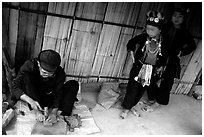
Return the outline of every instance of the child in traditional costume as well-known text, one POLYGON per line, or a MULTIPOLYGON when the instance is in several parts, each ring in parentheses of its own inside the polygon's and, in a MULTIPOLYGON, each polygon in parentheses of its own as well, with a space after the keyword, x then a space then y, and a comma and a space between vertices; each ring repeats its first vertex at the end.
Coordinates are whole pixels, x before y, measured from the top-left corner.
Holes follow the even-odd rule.
POLYGON ((163 51, 163 39, 161 33, 161 28, 163 24, 164 20, 164 18, 160 12, 156 11, 150 11, 147 13, 146 28, 146 32, 139 35, 133 38, 128 42, 127 47, 128 52, 132 55, 133 63, 134 61, 133 66, 130 72, 129 79, 124 100, 122 104, 123 109, 120 115, 120 116, 123 120, 131 110, 132 111, 134 115, 139 116, 138 112, 132 107, 134 106, 139 102, 143 95, 145 90, 153 90, 156 86, 157 88, 157 82, 160 78, 160 73, 163 69, 166 64, 166 58, 165 51, 163 51))
POLYGON ((141 110, 148 111, 152 111, 159 106, 164 105, 168 105, 170 96, 170 92, 174 83, 174 78, 180 78, 180 57, 183 56, 190 54, 196 47, 195 41, 194 40, 191 34, 186 30, 185 25, 185 21, 187 14, 188 9, 176 8, 178 9, 174 9, 170 22, 165 23, 162 28, 163 43, 167 52, 168 55, 167 64, 165 71, 162 76, 163 78, 161 82, 160 86, 158 90, 150 91, 147 92, 149 101, 147 103, 148 105, 144 108, 141 110))

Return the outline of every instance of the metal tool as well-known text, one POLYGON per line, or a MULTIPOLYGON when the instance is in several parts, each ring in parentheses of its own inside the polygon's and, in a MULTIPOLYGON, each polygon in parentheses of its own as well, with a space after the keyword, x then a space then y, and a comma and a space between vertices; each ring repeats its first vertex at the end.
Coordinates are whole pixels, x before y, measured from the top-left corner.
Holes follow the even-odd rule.
POLYGON ((48 107, 44 107, 44 114, 46 120, 48 117, 48 107))

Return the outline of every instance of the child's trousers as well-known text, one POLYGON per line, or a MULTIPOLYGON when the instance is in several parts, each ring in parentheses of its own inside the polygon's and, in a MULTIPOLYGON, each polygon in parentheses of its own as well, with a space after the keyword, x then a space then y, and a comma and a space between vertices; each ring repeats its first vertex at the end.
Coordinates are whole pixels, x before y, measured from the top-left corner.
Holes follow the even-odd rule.
POLYGON ((145 86, 144 88, 141 83, 139 83, 133 79, 138 75, 140 68, 141 67, 135 64, 133 64, 133 66, 130 72, 130 74, 128 84, 126 90, 126 92, 125 97, 123 101, 122 106, 125 109, 129 109, 129 110, 139 102, 143 95, 145 90, 145 86))
POLYGON ((144 93, 145 89, 142 85, 142 84, 132 80, 129 80, 126 91, 126 94, 122 104, 122 106, 124 109, 128 109, 129 110, 139 102, 142 97, 144 93))

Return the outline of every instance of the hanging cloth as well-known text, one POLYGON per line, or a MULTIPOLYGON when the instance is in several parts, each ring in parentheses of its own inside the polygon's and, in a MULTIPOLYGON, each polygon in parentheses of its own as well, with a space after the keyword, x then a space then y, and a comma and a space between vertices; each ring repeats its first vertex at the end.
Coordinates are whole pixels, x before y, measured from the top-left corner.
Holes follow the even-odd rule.
POLYGON ((150 85, 150 82, 153 68, 152 65, 144 64, 143 63, 142 67, 139 72, 138 76, 135 77, 135 81, 139 81, 137 82, 142 83, 143 88, 145 85, 148 86, 150 85))

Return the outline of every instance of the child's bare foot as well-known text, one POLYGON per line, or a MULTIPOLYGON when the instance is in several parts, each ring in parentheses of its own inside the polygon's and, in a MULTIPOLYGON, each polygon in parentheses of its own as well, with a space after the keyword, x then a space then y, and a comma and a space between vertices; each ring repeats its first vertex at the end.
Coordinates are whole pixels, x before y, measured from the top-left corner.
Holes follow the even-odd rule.
POLYGON ((156 102, 155 100, 150 101, 152 100, 146 100, 148 101, 143 101, 143 104, 150 106, 156 102))
POLYGON ((132 108, 131 111, 134 116, 140 117, 140 115, 135 108, 132 108))
POLYGON ((126 109, 122 111, 120 115, 121 118, 123 119, 127 118, 126 117, 129 112, 130 111, 126 109))
POLYGON ((153 111, 161 106, 159 103, 156 102, 150 106, 146 106, 140 109, 143 111, 149 112, 153 112, 153 111))

